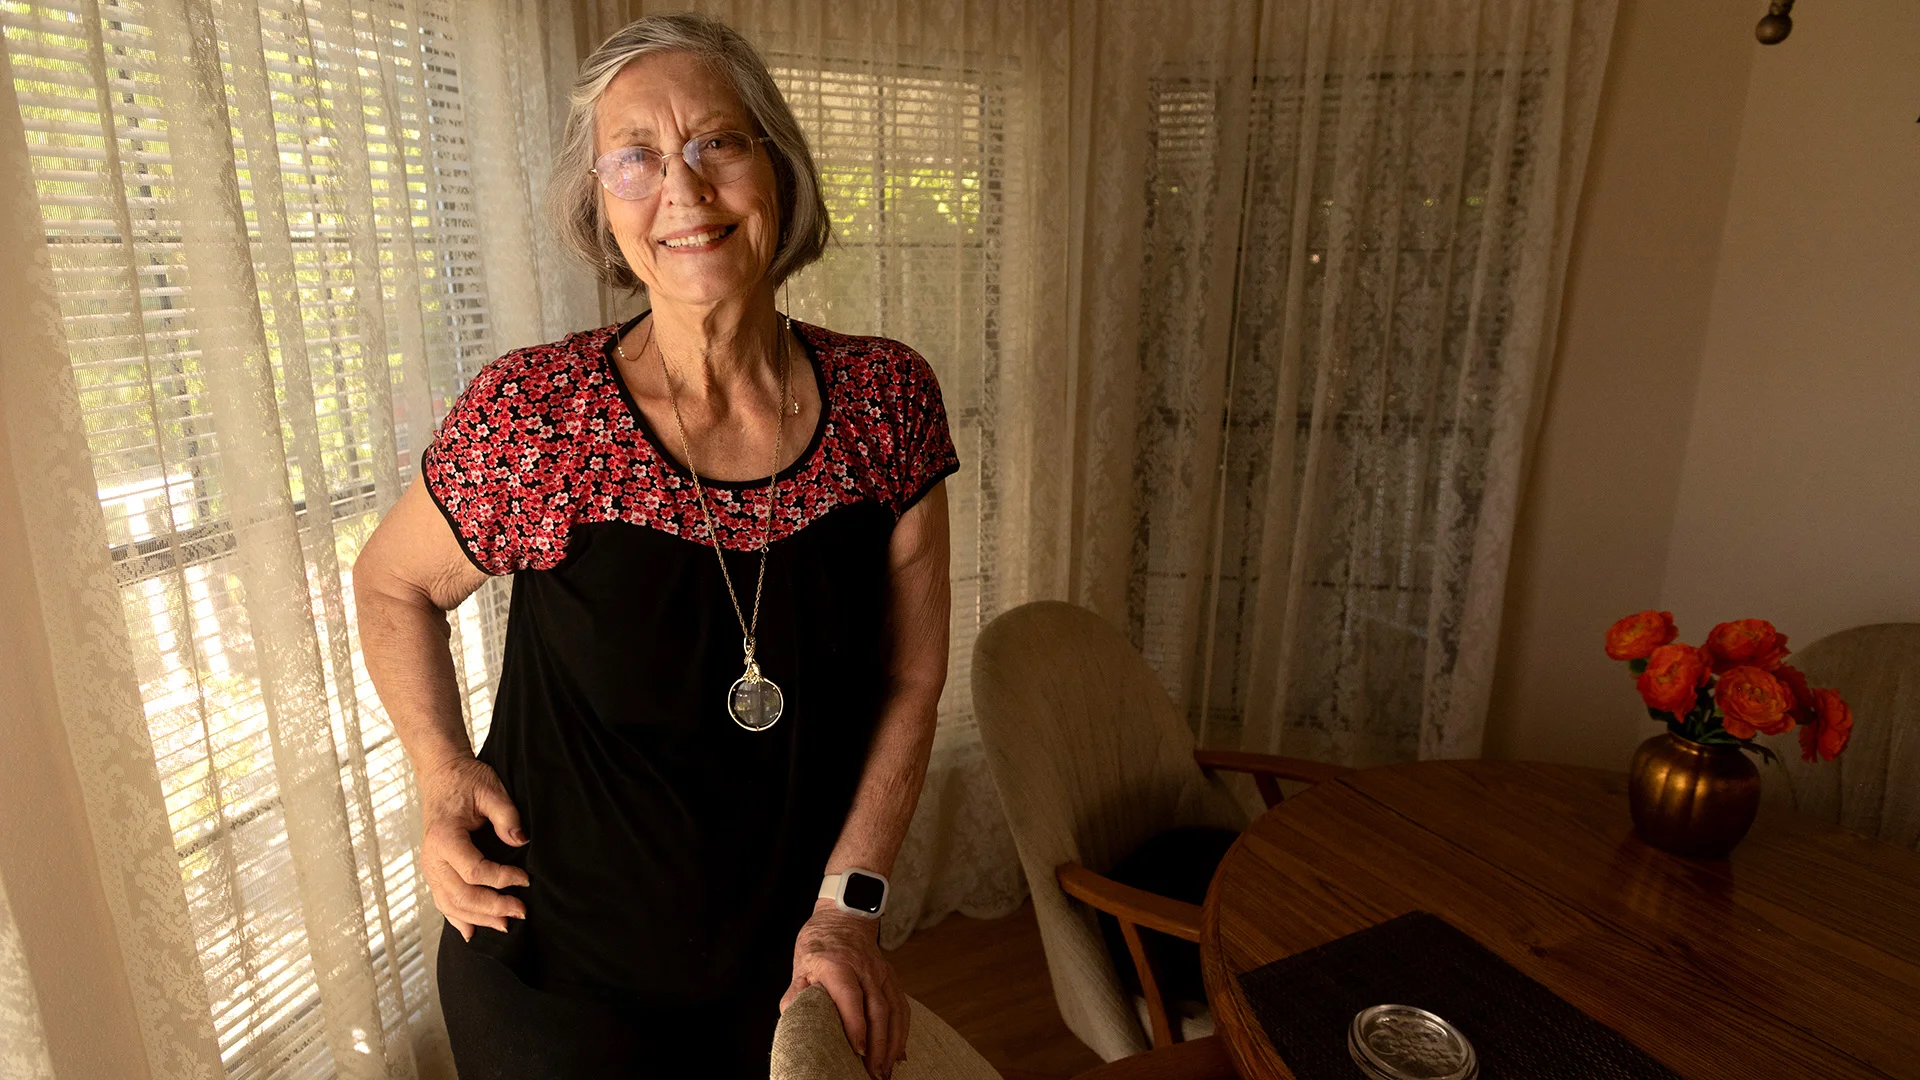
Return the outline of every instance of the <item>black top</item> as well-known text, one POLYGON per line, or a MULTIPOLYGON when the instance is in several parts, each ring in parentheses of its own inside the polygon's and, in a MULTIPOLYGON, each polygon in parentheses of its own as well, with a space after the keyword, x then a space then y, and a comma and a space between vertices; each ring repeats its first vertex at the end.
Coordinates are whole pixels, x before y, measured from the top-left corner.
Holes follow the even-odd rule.
MULTIPOLYGON (((726 692, 742 672, 742 636, 685 468, 665 451, 618 375, 611 348, 633 322, 510 353, 487 365, 461 395, 422 460, 423 477, 470 559, 485 572, 516 576, 491 729, 478 756, 498 772, 531 840, 515 850, 482 827, 473 838, 490 860, 527 868, 526 920, 510 920, 507 934, 479 927, 472 945, 508 964, 528 985, 584 996, 670 1005, 714 999, 749 981, 784 985, 786 965, 855 792, 885 693, 889 539, 897 517, 958 466, 934 375, 918 353, 887 339, 850 337, 795 322, 821 391, 821 417, 806 451, 781 474, 757 642, 757 660, 787 697, 783 717, 764 733, 739 728, 726 712, 726 692)), ((751 605, 768 484, 703 479, 743 610, 751 605)))

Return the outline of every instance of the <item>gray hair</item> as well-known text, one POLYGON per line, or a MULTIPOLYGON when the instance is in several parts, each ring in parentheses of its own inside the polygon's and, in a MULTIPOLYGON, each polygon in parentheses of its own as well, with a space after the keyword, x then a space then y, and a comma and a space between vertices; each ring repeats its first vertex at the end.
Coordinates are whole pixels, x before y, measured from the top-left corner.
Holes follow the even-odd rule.
POLYGON ((780 235, 768 276, 775 286, 822 255, 831 237, 831 224, 816 169, 802 130, 758 52, 742 35, 718 20, 700 13, 654 14, 635 20, 609 37, 583 63, 569 95, 569 111, 547 197, 547 209, 561 244, 588 264, 605 285, 636 289, 643 284, 627 263, 607 225, 598 180, 591 173, 595 157, 595 106, 611 80, 629 63, 648 54, 685 51, 704 60, 728 80, 769 143, 778 196, 780 235))

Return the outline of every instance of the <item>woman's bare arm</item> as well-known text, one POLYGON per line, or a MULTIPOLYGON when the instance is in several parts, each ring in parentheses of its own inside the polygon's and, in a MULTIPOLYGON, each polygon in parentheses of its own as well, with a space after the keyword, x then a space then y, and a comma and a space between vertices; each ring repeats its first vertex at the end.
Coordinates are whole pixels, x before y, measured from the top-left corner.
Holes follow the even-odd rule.
POLYGON ((405 491, 369 538, 352 569, 362 654, 375 689, 415 770, 422 798, 424 873, 438 907, 466 938, 477 923, 505 931, 507 917, 525 917, 522 903, 495 890, 528 883, 524 871, 484 860, 468 832, 489 821, 503 841, 517 846, 526 842, 516 811, 494 772, 474 758, 463 720, 446 616, 487 579, 469 560, 421 481, 405 491))
MULTIPOLYGON (((948 515, 944 485, 937 486, 897 522, 889 547, 890 581, 888 632, 893 637, 888 692, 850 813, 823 872, 831 873, 858 867, 889 876, 919 799, 933 742, 939 699, 947 672, 950 600, 948 515)), ((907 1001, 877 945, 877 922, 839 912, 829 900, 821 900, 796 943, 794 978, 782 1007, 808 985, 823 984, 836 1003, 851 1044, 863 1054, 870 1074, 883 1078, 904 1055, 909 1012, 907 1001)))
POLYGON ((915 505, 897 524, 889 547, 890 585, 888 628, 892 641, 888 693, 850 813, 824 872, 831 873, 855 866, 889 875, 918 801, 933 744, 938 702, 947 676, 950 614, 949 547, 947 500, 943 483, 915 505))

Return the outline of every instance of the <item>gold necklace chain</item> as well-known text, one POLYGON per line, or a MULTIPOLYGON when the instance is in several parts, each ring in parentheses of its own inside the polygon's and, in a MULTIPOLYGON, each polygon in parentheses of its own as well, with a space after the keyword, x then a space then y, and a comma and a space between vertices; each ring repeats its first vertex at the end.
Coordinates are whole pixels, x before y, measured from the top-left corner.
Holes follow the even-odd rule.
MULTIPOLYGON (((715 521, 709 506, 692 456, 690 440, 686 431, 663 350, 658 350, 670 405, 683 446, 683 452, 696 494, 736 617, 743 632, 743 645, 749 677, 758 677, 758 667, 755 655, 757 624, 771 538, 789 386, 790 365, 783 338, 777 351, 781 362, 781 384, 779 406, 776 412, 776 434, 768 486, 767 504, 751 620, 742 609, 723 555, 715 521)), ((622 344, 616 340, 616 348, 623 362, 630 362, 622 344)), ((653 324, 649 318, 649 334, 647 344, 653 344, 653 324)), ((789 315, 785 324, 790 333, 791 320, 789 315)))

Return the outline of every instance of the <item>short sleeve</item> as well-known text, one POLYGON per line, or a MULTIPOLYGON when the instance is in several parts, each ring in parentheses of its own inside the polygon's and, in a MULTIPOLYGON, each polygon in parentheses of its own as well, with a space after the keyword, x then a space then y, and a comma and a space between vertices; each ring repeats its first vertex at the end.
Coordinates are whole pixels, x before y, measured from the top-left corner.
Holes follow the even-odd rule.
POLYGON ((960 463, 950 432, 940 387, 930 364, 917 352, 903 345, 895 345, 900 353, 892 367, 895 429, 893 452, 888 456, 888 503, 896 518, 904 514, 946 477, 958 471, 960 463))
POLYGON ((553 419, 552 345, 507 354, 485 366, 460 394, 422 457, 422 478, 469 559, 485 573, 501 576, 521 569, 549 569, 564 557, 570 517, 564 437, 553 419))

